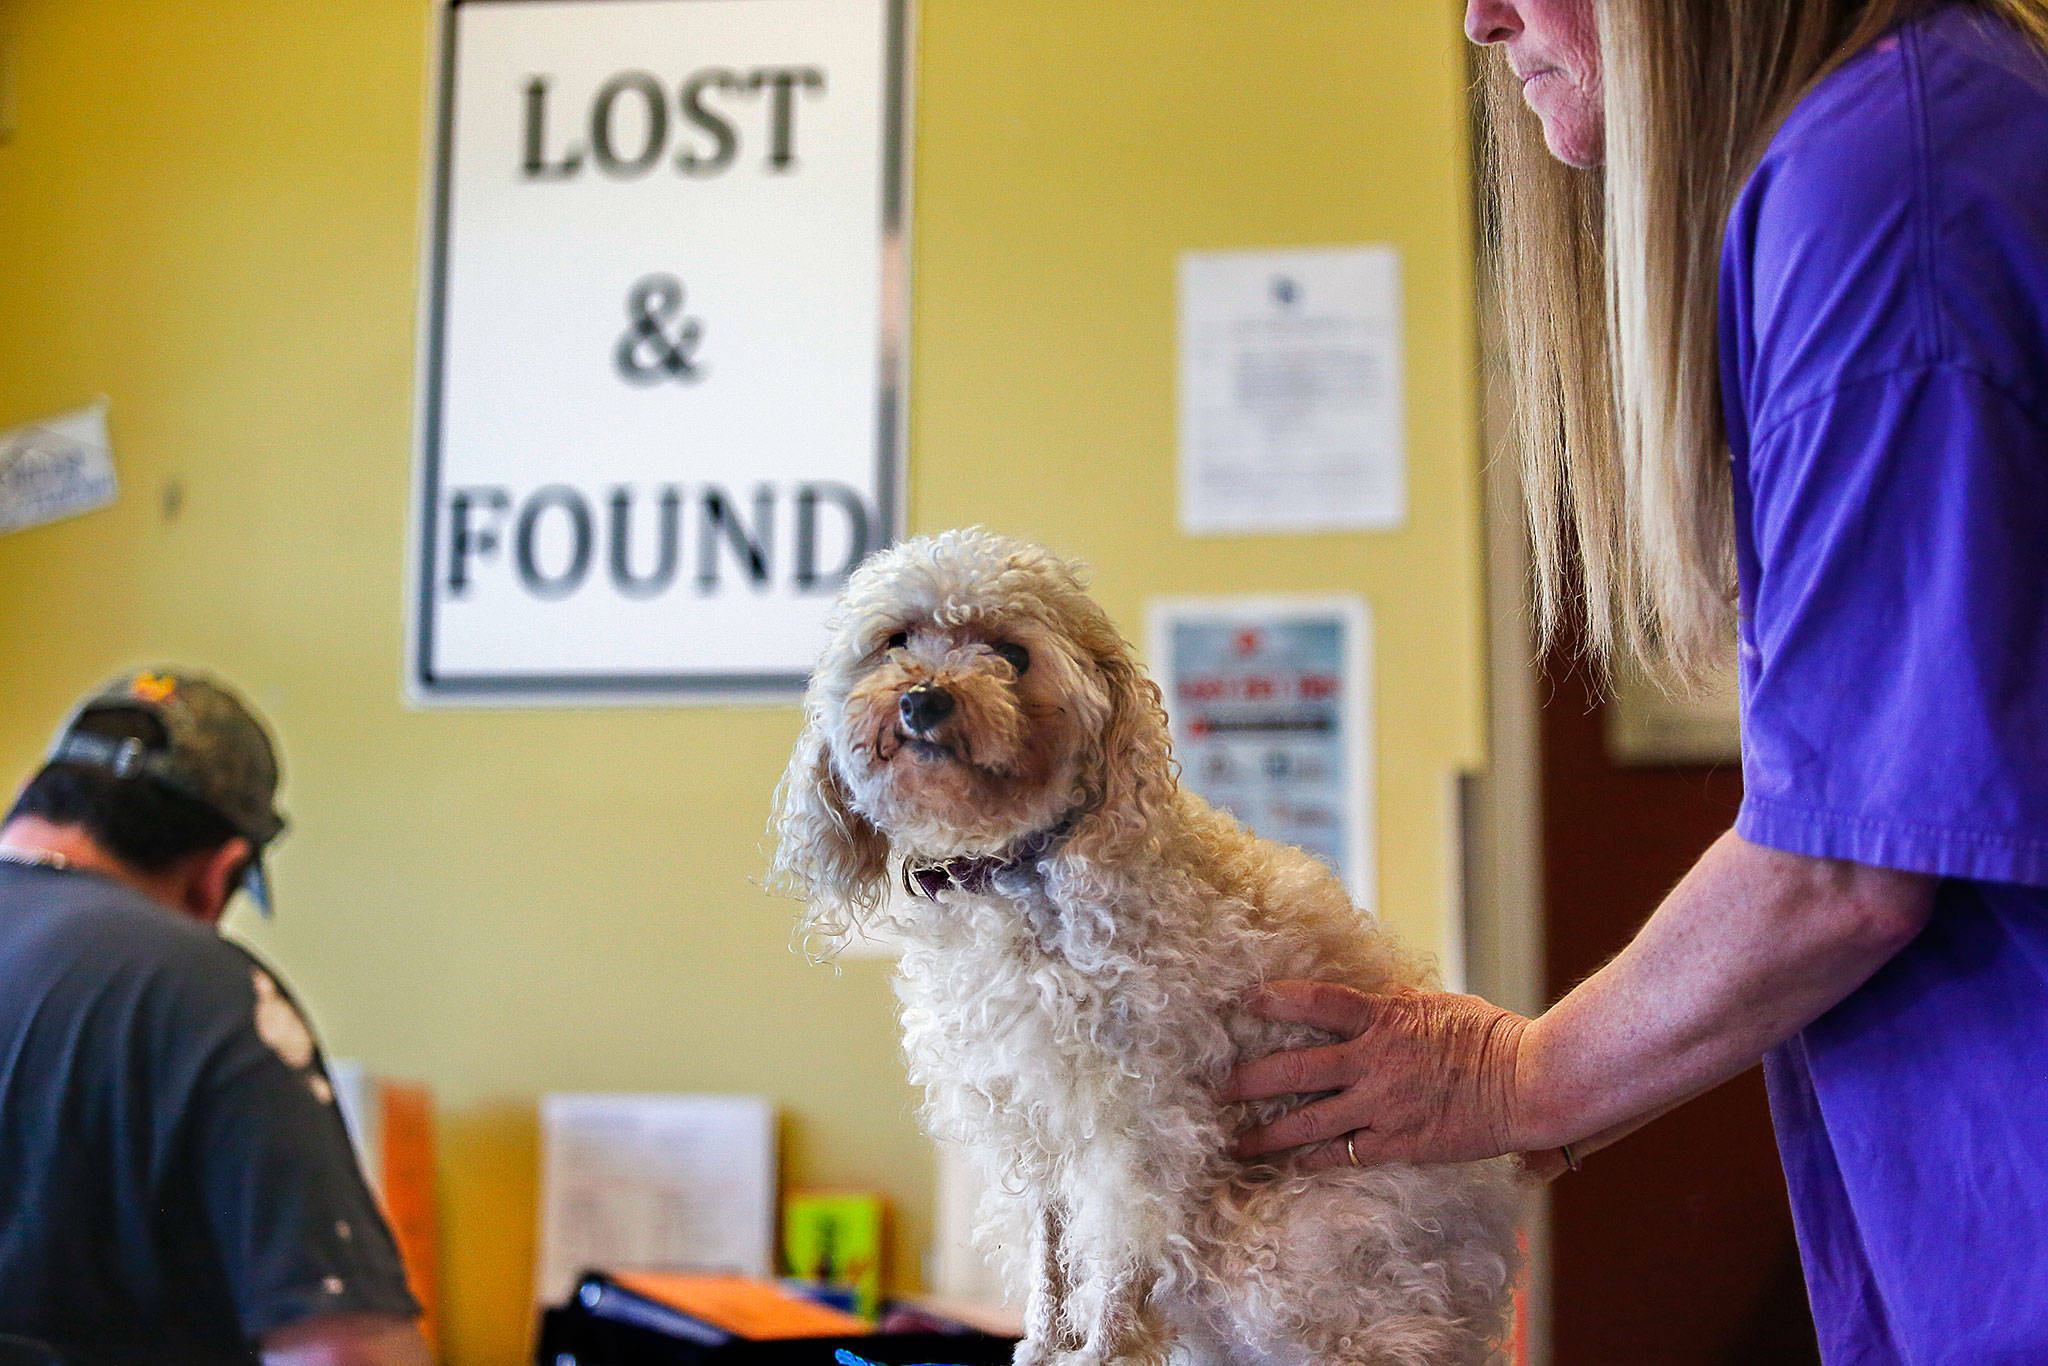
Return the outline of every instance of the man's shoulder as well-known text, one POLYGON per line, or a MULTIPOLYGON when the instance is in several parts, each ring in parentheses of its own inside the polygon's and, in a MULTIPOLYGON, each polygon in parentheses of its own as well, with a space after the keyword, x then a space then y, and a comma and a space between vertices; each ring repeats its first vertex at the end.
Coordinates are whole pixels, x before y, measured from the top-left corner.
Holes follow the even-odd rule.
MULTIPOLYGON (((0 957, 18 972, 49 977, 60 970, 80 982, 158 972, 223 982, 248 976, 247 956, 208 926, 154 903, 140 893, 113 880, 88 873, 0 866, 0 957)), ((0 977, 13 975, 0 968, 0 977)))

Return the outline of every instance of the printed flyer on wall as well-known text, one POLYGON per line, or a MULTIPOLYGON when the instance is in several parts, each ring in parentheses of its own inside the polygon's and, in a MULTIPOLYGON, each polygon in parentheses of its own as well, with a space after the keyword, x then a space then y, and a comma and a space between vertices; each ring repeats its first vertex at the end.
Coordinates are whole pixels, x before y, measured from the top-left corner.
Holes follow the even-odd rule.
POLYGON ((1210 803, 1228 811, 1261 836, 1300 846, 1335 868, 1358 905, 1375 909, 1370 726, 1370 621, 1367 605, 1358 598, 1220 598, 1157 602, 1151 611, 1151 659, 1166 700, 1184 783, 1210 803))

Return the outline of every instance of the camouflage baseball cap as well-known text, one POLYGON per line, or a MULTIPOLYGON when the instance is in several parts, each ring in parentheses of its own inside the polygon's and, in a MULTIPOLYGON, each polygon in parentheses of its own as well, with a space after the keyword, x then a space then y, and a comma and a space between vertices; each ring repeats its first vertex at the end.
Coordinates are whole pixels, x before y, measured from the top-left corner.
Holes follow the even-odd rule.
POLYGON ((83 764, 107 770, 121 777, 144 776, 215 811, 257 848, 244 884, 266 917, 272 910, 260 853, 285 830, 286 820, 273 806, 279 775, 275 747, 260 720, 230 689, 202 675, 166 667, 124 675, 81 701, 57 732, 45 762, 83 764), (84 719, 102 711, 144 712, 162 724, 166 738, 162 746, 101 735, 78 728, 84 719))

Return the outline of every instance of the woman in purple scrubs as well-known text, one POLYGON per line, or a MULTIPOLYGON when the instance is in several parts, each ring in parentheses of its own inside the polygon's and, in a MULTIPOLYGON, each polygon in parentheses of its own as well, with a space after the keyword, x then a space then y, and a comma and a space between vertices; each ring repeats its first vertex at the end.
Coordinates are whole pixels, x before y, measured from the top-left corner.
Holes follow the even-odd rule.
POLYGON ((1728 638, 1740 648, 1745 798, 1738 818, 1614 960, 1535 1021, 1460 995, 1368 997, 1336 985, 1277 984, 1259 1007, 1332 1030, 1346 1041, 1246 1064, 1232 1085, 1239 1096, 1335 1092, 1244 1139, 1247 1154, 1307 1145, 1310 1165, 1468 1159, 1516 1152, 1554 1170, 1763 1059, 1820 1340, 1829 1363, 2048 1363, 2048 0, 1470 0, 1466 32, 1497 54, 1494 142, 1504 285, 1546 627, 1575 594, 1598 652, 1694 675, 1728 638))

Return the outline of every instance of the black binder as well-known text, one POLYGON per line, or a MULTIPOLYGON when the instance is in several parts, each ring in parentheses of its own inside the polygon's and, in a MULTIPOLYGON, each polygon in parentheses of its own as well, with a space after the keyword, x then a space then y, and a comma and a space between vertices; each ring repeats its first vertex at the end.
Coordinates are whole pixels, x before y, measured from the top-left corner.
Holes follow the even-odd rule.
POLYGON ((953 1334, 923 1333, 752 1341, 621 1286, 601 1273, 585 1273, 567 1304, 543 1312, 535 1362, 544 1366, 834 1366, 836 1351, 843 1348, 879 1366, 1010 1366, 1015 1340, 976 1332, 953 1334))

